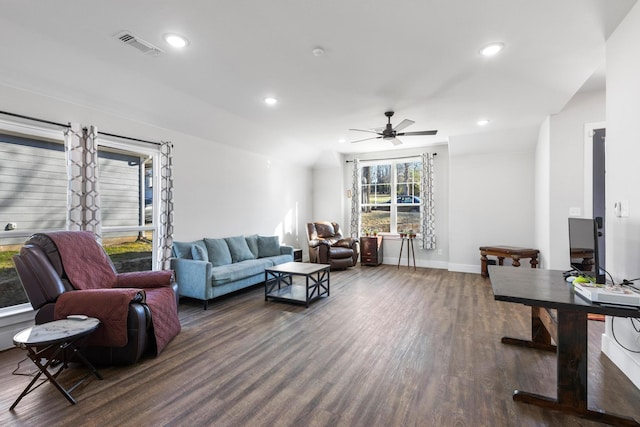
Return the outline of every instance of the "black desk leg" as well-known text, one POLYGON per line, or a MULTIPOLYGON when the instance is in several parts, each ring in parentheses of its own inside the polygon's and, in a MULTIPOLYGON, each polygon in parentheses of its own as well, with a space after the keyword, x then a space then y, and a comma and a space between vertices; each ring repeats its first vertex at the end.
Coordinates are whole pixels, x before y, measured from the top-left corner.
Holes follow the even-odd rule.
POLYGON ((587 312, 564 310, 558 309, 557 378, 557 399, 517 390, 513 394, 513 400, 521 402, 571 413, 580 417, 619 426, 640 426, 638 422, 633 418, 610 414, 600 411, 588 409, 587 392, 587 312))

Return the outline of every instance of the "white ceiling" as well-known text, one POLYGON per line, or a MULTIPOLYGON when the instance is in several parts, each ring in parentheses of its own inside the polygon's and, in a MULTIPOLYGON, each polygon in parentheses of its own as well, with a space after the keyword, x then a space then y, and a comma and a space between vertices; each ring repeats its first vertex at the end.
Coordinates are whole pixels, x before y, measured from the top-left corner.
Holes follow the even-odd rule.
POLYGON ((404 137, 402 148, 440 144, 455 136, 516 129, 536 129, 547 115, 558 112, 595 72, 590 88, 602 87, 605 40, 637 0, 399 0, 395 1, 369 0, 217 0, 106 0, 24 1, 0 0, 0 84, 10 85, 217 142, 312 165, 320 153, 373 151, 393 148, 389 142, 339 143, 339 139, 355 140, 367 136, 347 129, 372 129, 385 125, 384 110, 396 110, 393 125, 408 117, 416 122, 405 131, 439 129, 437 137, 404 137), (166 51, 159 57, 147 56, 112 37, 124 29, 166 51), (179 52, 166 45, 161 37, 170 30, 186 35, 191 45, 179 52), (490 59, 479 56, 480 48, 493 40, 507 44, 501 55, 490 59), (277 106, 267 107, 262 98, 273 95, 279 99, 277 106), (479 129, 475 122, 482 117, 492 120, 488 126, 479 129), (317 58, 311 51, 320 45, 326 54, 317 58))

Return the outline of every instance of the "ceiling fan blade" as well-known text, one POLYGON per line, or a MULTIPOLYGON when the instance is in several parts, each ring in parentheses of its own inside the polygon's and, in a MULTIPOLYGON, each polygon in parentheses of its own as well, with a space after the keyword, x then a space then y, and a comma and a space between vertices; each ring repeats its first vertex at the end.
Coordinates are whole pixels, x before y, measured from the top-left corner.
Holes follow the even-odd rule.
POLYGON ((378 136, 376 137, 372 137, 358 140, 354 141, 351 141, 351 143, 356 143, 365 141, 370 140, 377 139, 381 139, 382 137, 383 136, 378 136))
POLYGON ((430 130, 426 131, 419 131, 409 132, 397 133, 397 136, 408 136, 412 135, 415 136, 424 135, 422 136, 429 135, 435 135, 437 134, 437 130, 430 130))
POLYGON ((391 138, 393 139, 389 139, 391 143, 395 146, 402 144, 402 141, 396 138, 391 138))
POLYGON ((374 133, 379 134, 379 132, 372 130, 353 129, 347 129, 350 131, 356 131, 363 132, 374 133))
POLYGON ((415 123, 414 121, 406 119, 405 119, 397 125, 393 130, 398 131, 399 131, 415 123))

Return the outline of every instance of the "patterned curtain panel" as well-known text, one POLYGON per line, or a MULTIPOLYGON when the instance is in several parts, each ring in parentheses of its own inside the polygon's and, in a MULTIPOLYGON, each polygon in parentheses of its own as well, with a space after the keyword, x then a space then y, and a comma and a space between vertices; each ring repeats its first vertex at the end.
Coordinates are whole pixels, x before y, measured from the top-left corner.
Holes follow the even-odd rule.
POLYGON ((65 131, 65 148, 67 164, 68 182, 67 211, 67 226, 68 230, 92 231, 101 240, 101 218, 100 201, 98 187, 98 151, 96 143, 97 130, 95 127, 83 128, 78 124, 71 124, 70 128, 65 131))
POLYGON ((422 237, 419 242, 421 249, 435 249, 435 206, 433 194, 434 172, 434 155, 430 153, 425 153, 421 155, 423 168, 421 188, 421 233, 422 237))
POLYGON ((170 268, 170 261, 174 230, 173 223, 173 215, 174 209, 173 194, 172 153, 173 147, 170 142, 163 142, 160 149, 161 154, 160 159, 160 222, 158 226, 157 251, 159 269, 165 270, 170 268))
POLYGON ((357 238, 359 233, 360 205, 360 189, 359 166, 359 159, 354 159, 353 163, 352 178, 351 201, 351 214, 350 233, 351 237, 357 238))

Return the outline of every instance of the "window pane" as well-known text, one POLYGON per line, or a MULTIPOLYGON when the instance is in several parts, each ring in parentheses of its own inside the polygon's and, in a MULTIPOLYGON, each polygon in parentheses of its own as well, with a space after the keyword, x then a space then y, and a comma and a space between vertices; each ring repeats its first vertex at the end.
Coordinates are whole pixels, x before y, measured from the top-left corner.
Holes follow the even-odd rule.
MULTIPOLYGON (((67 178, 65 154, 62 141, 57 142, 5 135, 0 135, 0 206, 0 228, 8 232, 15 230, 50 230, 66 228, 67 178)), ((24 238, 4 240, 10 236, 3 235, 0 245, 23 242, 24 238)))
POLYGON ((363 211, 361 215, 361 225, 362 229, 360 234, 362 235, 368 231, 373 232, 373 231, 382 232, 390 232, 390 213, 388 208, 386 211, 382 210, 374 210, 366 211, 363 207, 363 211))
POLYGON ((112 233, 103 233, 103 237, 102 244, 113 263, 118 273, 138 271, 146 271, 152 269, 152 256, 153 234, 152 230, 147 232, 112 233))
MULTIPOLYGON (((411 198, 418 198, 420 194, 420 187, 422 166, 421 162, 411 162, 409 163, 398 163, 396 166, 397 181, 396 191, 399 198, 398 203, 416 203, 416 199, 411 198), (401 201, 399 196, 403 196, 401 201)), ((417 203, 419 203, 419 199, 417 199, 417 203)))
POLYGON ((67 178, 65 152, 62 140, 32 138, 28 136, 19 136, 0 134, 0 208, 0 308, 8 307, 28 302, 11 257, 16 254, 26 239, 25 232, 66 229, 67 178), (11 235, 21 231, 21 235, 11 235))
POLYGON ((403 231, 407 232, 411 231, 414 233, 418 233, 420 230, 420 216, 419 207, 398 206, 397 221, 397 228, 398 232, 403 231))
POLYGON ((132 152, 118 151, 106 148, 99 147, 99 174, 102 223, 103 227, 111 227, 144 225, 147 217, 151 220, 152 197, 146 197, 153 192, 147 191, 148 180, 146 176, 148 163, 145 157, 132 152))
POLYGON ((7 307, 28 302, 28 300, 18 277, 12 261, 12 256, 17 254, 21 245, 12 245, 10 246, 0 246, 0 308, 7 307))

